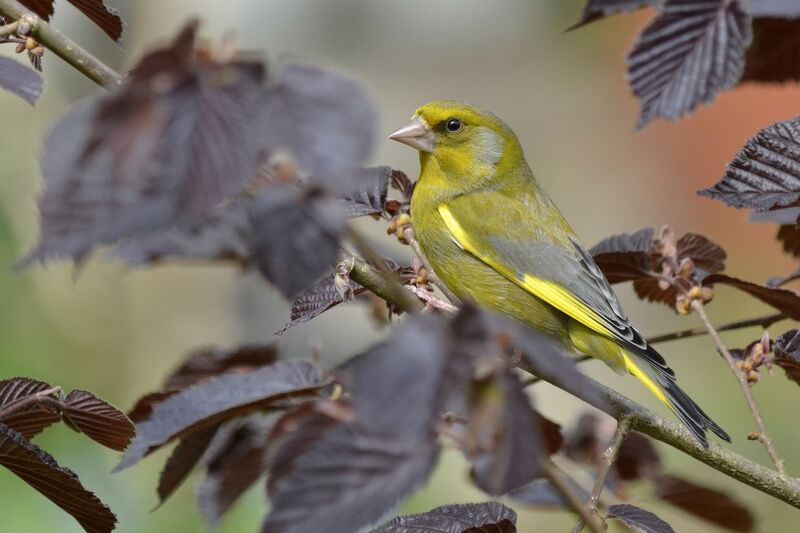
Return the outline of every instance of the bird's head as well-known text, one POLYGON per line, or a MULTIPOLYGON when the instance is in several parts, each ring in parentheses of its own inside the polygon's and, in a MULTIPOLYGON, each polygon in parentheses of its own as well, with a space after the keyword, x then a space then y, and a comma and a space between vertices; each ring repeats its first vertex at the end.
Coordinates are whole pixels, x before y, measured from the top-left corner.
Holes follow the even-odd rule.
POLYGON ((461 179, 473 179, 483 181, 489 177, 503 174, 504 167, 514 168, 520 165, 522 154, 518 140, 509 127, 493 114, 478 107, 456 101, 446 100, 437 100, 424 105, 417 110, 409 123, 391 134, 389 138, 418 149, 424 174, 426 164, 433 162, 447 175, 461 179))

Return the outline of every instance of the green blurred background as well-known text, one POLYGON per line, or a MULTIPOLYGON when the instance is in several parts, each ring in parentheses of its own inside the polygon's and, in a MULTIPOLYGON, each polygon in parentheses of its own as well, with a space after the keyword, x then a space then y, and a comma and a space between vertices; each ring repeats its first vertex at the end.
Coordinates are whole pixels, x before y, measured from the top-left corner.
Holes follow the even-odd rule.
MULTIPOLYGON (((679 234, 691 230, 706 234, 728 249, 728 272, 759 282, 794 268, 774 239, 774 226, 747 224, 745 214, 695 196, 695 190, 715 182, 736 150, 760 127, 798 114, 798 87, 747 86, 721 95, 713 105, 678 123, 657 122, 635 133, 638 105, 624 81, 624 56, 637 31, 652 12, 616 17, 571 33, 562 32, 578 18, 583 0, 336 0, 235 0, 111 1, 128 23, 122 49, 112 44, 67 2, 57 0, 54 25, 118 69, 129 68, 144 49, 167 39, 192 15, 203 19, 202 35, 215 40, 234 28, 243 48, 261 51, 275 63, 287 54, 311 58, 351 73, 366 84, 381 115, 372 163, 393 165, 416 177, 418 164, 414 151, 384 140, 385 134, 404 123, 418 105, 435 98, 460 98, 493 110, 516 130, 534 170, 588 246, 610 234, 670 223, 679 234)), ((134 271, 96 255, 77 275, 72 265, 59 262, 17 273, 10 266, 34 244, 38 233, 34 200, 42 185, 36 164, 44 131, 76 99, 98 89, 50 53, 45 58, 46 93, 34 111, 11 95, 0 94, 3 123, 0 141, 0 376, 27 375, 65 387, 88 389, 126 410, 140 394, 156 388, 164 374, 189 350, 200 345, 266 341, 288 318, 287 302, 257 277, 224 267, 166 267, 134 271)), ((37 440, 115 510, 122 532, 203 531, 205 527, 193 503, 194 478, 161 508, 151 514, 163 452, 116 476, 107 474, 120 457, 59 426, 37 440)), ((734 436, 733 450, 769 465, 763 447, 744 438, 754 428, 736 384, 706 337, 662 346, 686 390, 734 436)), ((353 303, 289 332, 278 341, 291 356, 304 357, 315 347, 332 364, 376 341, 386 332, 375 327, 367 308, 353 303)), ((2 531, 81 531, 75 522, 8 472, 0 469, 2 531)), ((788 531, 798 512, 662 445, 668 469, 733 494, 756 510, 759 531, 788 531)), ((775 377, 764 376, 754 392, 790 473, 800 474, 800 440, 795 420, 799 391, 777 371, 775 377)), ((405 504, 403 511, 416 512, 449 502, 485 499, 467 483, 467 467, 455 452, 447 452, 428 485, 405 504)), ((648 335, 698 325, 695 316, 678 318, 669 309, 639 303, 628 286, 618 289, 628 312, 648 335)), ((586 408, 579 401, 546 385, 536 385, 535 398, 543 413, 568 426, 586 408)), ((766 313, 767 307, 723 287, 708 311, 717 323, 766 313)), ((263 486, 257 486, 225 519, 218 531, 255 531, 265 511, 263 486)), ((655 501, 645 490, 633 490, 634 500, 670 521, 677 531, 712 530, 655 501)), ((521 511, 521 530, 566 530, 575 520, 562 512, 521 511)), ((656 410, 650 396, 631 379, 621 379, 600 365, 588 364, 588 372, 656 410)), ((388 242, 379 223, 362 223, 388 251, 401 257, 408 251, 388 242)), ((725 335, 731 347, 741 346, 761 334, 754 330, 725 335)), ((785 322, 774 329, 777 333, 791 326, 785 322)))

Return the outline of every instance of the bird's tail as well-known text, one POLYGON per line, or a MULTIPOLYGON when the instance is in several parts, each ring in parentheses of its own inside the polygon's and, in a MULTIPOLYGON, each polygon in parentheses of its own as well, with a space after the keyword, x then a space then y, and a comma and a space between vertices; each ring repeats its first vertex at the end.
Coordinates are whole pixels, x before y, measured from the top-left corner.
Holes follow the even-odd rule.
POLYGON ((703 411, 672 379, 648 368, 644 369, 634 361, 634 356, 625 354, 624 358, 627 371, 643 382, 653 394, 670 408, 689 430, 701 443, 704 447, 708 447, 706 431, 710 430, 725 441, 730 442, 730 436, 703 411))

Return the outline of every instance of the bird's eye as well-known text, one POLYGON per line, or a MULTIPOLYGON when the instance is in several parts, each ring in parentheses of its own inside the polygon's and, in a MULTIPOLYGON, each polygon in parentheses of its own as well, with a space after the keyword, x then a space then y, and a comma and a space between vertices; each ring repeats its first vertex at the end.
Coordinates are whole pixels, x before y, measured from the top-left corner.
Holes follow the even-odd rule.
POLYGON ((459 119, 455 118, 450 118, 452 119, 448 119, 445 125, 447 131, 453 133, 459 131, 462 127, 462 123, 459 119))

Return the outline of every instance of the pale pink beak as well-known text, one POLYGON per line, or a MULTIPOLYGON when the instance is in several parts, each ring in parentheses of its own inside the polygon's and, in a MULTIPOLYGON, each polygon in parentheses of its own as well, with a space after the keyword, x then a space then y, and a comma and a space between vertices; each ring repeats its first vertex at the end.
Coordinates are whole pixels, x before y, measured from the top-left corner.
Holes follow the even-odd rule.
POLYGON ((433 132, 424 122, 419 116, 415 116, 409 123, 392 133, 388 138, 399 142, 421 151, 426 152, 433 152, 436 146, 436 140, 433 132))

